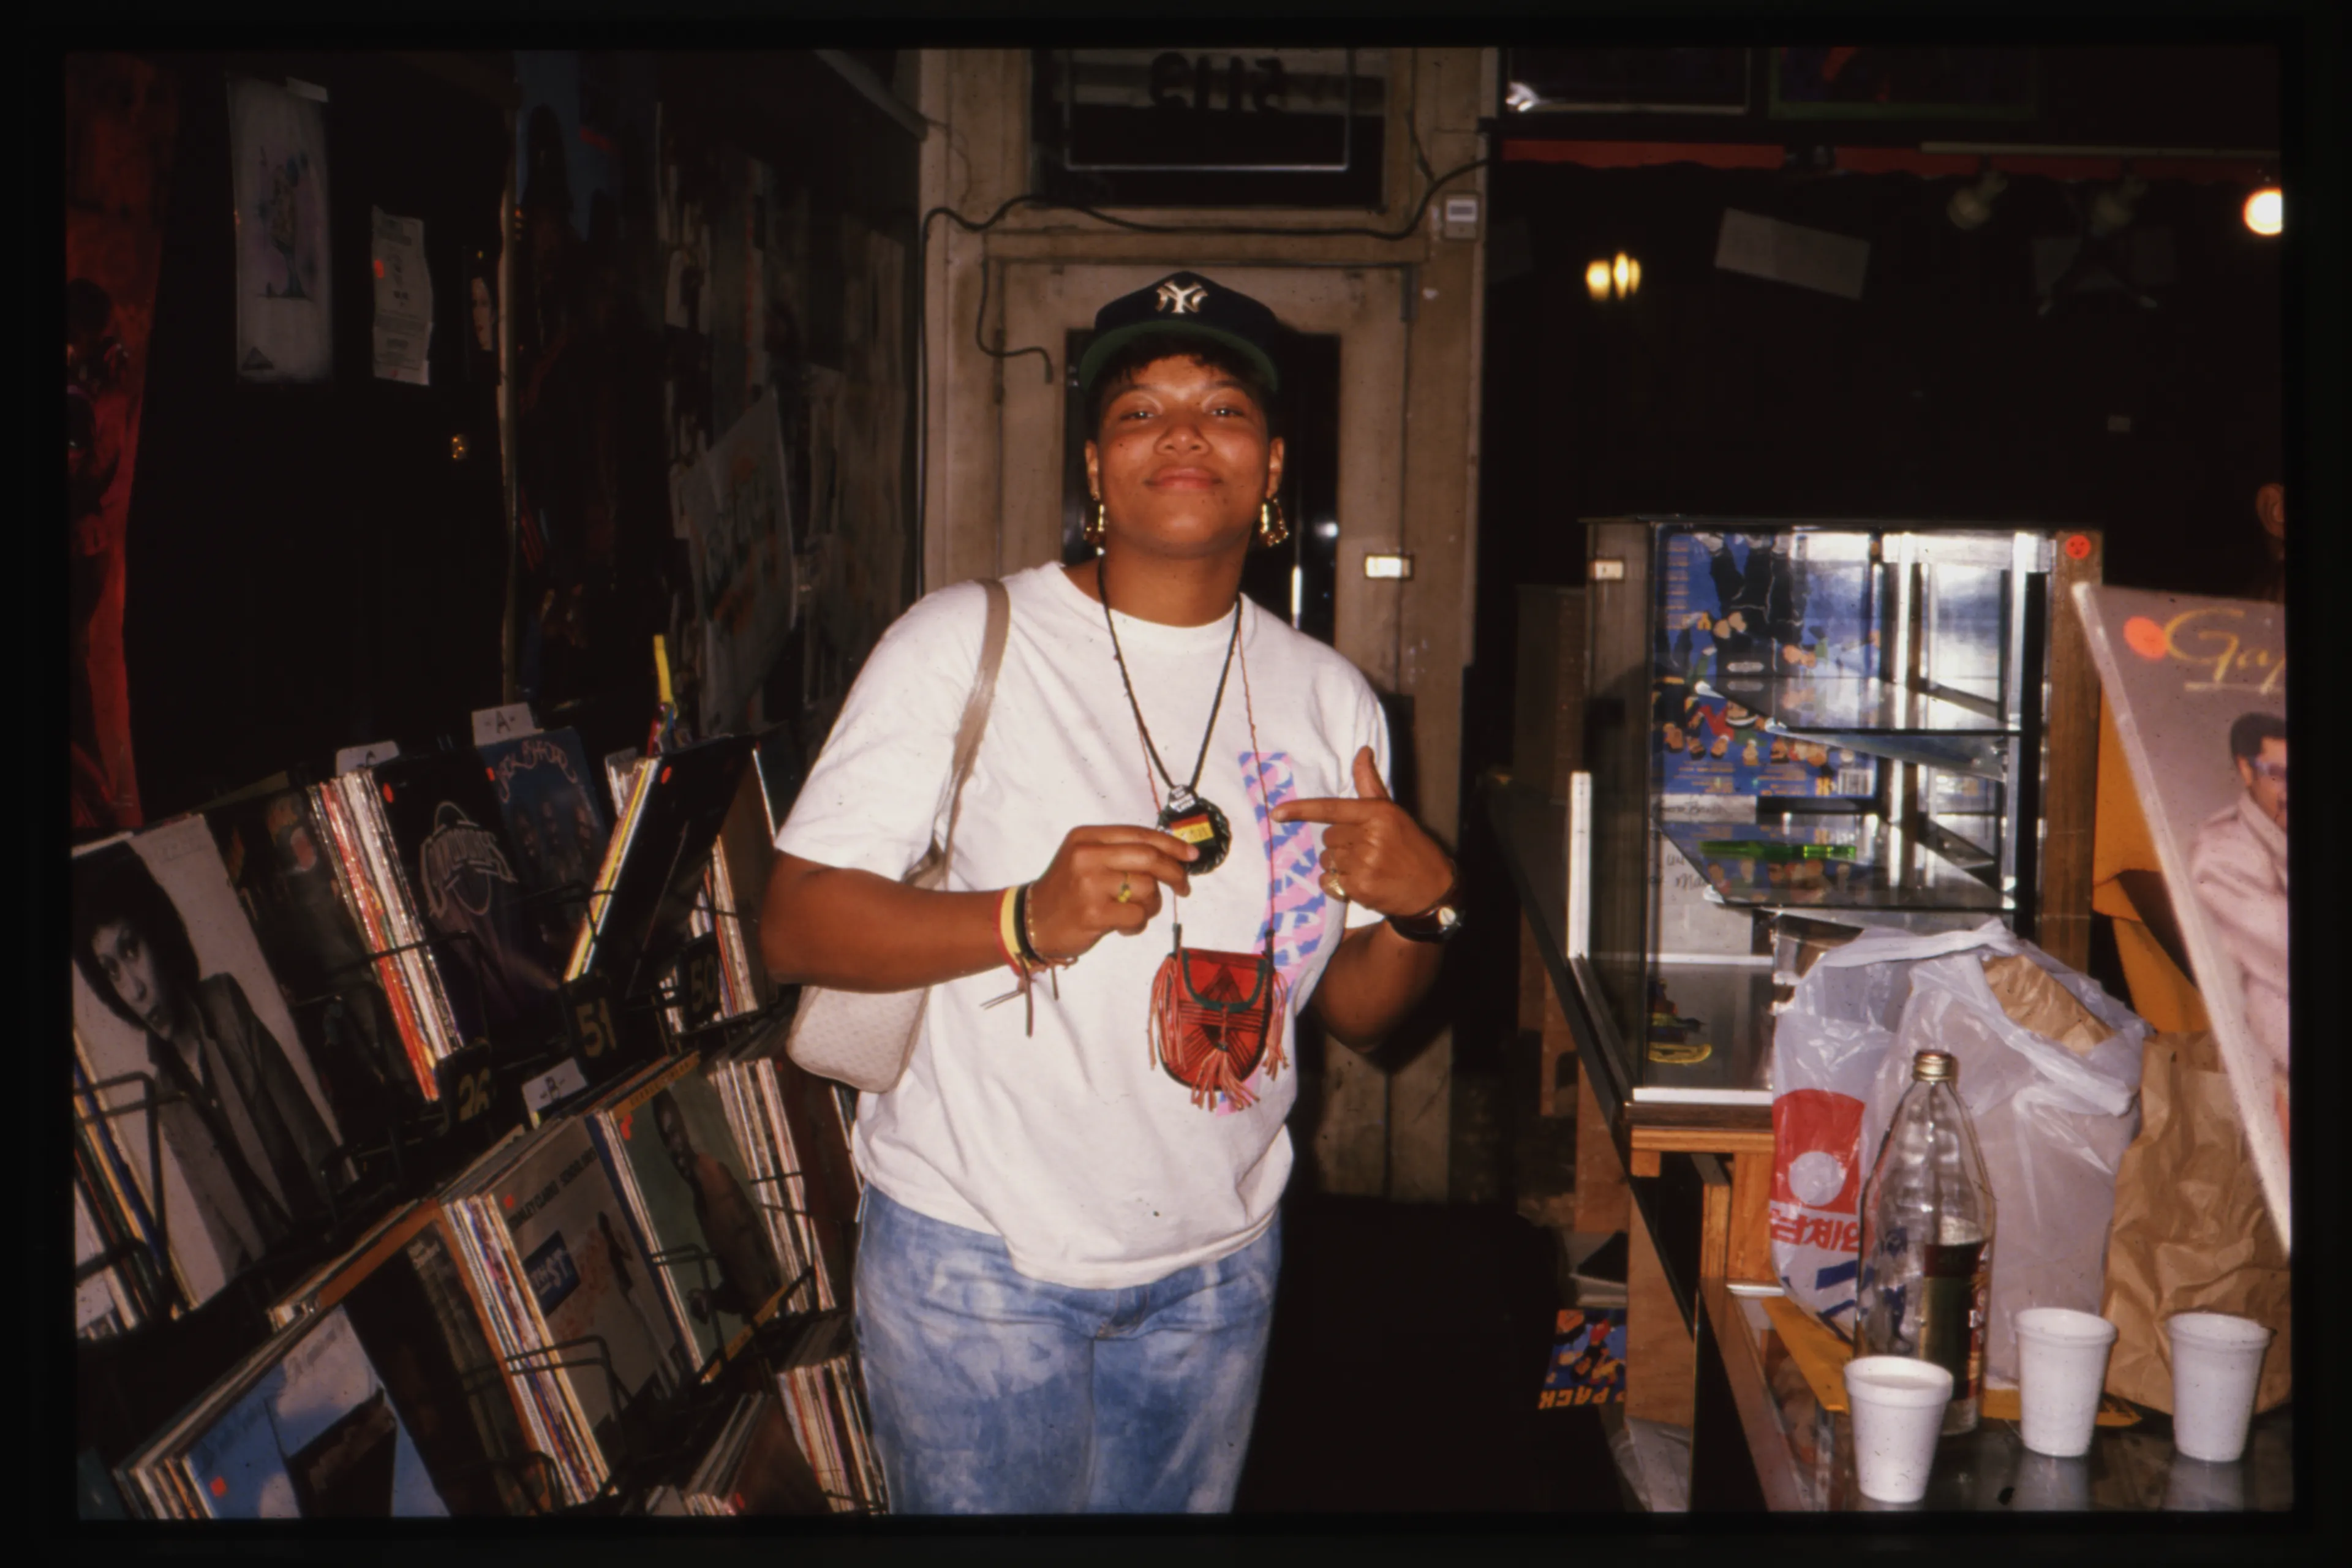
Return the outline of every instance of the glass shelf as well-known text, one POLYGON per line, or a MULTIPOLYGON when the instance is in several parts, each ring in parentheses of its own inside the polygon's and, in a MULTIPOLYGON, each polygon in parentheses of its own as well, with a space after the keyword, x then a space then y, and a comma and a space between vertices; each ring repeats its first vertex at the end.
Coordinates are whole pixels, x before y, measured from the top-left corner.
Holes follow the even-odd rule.
POLYGON ((2016 725, 1967 704, 1866 677, 1799 678, 1750 682, 1730 680, 1716 694, 1762 715, 1764 730, 1896 760, 1996 777, 2006 774, 2008 742, 2021 732, 2016 725))
POLYGON ((1874 815, 1806 815, 1786 826, 1733 822, 1667 821, 1659 825, 1665 836, 1727 906, 1763 910, 1827 909, 2006 912, 2008 906, 1999 892, 1914 840, 1906 848, 1907 866, 1889 866, 1891 835, 1874 815), (1745 852, 1725 845, 1755 846, 1745 852))

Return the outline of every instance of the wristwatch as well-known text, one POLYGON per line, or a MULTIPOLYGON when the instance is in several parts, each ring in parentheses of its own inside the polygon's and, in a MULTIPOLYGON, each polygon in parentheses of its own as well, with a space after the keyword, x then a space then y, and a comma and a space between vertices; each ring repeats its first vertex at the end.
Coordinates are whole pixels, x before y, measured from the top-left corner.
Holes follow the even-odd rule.
POLYGON ((1395 933, 1411 941, 1430 943, 1442 943, 1451 939, 1461 927, 1463 916, 1458 899, 1458 876, 1439 900, 1428 910, 1415 915, 1389 917, 1388 924, 1395 933))

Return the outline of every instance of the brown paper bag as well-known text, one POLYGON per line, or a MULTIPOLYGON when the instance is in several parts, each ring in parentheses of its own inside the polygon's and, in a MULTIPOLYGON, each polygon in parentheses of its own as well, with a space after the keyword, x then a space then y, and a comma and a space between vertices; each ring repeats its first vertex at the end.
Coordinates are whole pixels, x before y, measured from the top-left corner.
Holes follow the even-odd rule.
POLYGON ((2140 1131, 2122 1158, 2107 1255, 2103 1314, 2118 1326, 2105 1382, 2105 1391, 2162 1412, 2172 1410, 2172 1381, 2165 1319, 2176 1312, 2203 1310, 2242 1316, 2274 1330, 2257 1387, 2256 1410, 2266 1411, 2287 1401, 2292 1390, 2290 1267, 2267 1211, 2230 1087, 2210 1033, 2152 1035, 2144 1047, 2140 1131))
POLYGON ((2025 954, 2014 953, 1984 962, 1983 967, 1988 984, 2007 1017, 2021 1026, 2052 1039, 2078 1056, 2084 1056, 2116 1033, 2083 1005, 2057 979, 2025 954))

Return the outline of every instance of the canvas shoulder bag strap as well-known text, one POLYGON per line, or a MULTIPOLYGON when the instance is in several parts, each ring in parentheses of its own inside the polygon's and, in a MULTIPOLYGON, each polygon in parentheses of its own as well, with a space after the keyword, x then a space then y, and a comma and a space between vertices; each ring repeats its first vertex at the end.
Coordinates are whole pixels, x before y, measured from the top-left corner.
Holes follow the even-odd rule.
POLYGON ((987 724, 1009 631, 1009 595, 1001 579, 985 579, 982 584, 987 595, 986 616, 978 675, 963 711, 953 753, 951 793, 948 826, 939 858, 939 868, 943 872, 951 852, 963 790, 987 724))

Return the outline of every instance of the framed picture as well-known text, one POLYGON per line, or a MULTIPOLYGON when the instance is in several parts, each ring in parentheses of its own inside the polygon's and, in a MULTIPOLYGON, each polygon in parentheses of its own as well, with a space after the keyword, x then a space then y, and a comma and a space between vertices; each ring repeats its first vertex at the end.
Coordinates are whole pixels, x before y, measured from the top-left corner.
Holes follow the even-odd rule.
POLYGON ((1774 47, 1768 70, 1769 116, 1776 119, 1806 120, 2013 121, 2030 119, 2037 110, 2041 67, 2038 53, 2031 48, 1953 47, 1774 47))
POLYGON ((1503 108, 1513 112, 1745 114, 1751 105, 1750 50, 1744 48, 1683 48, 1511 47, 1507 52, 1503 108))

